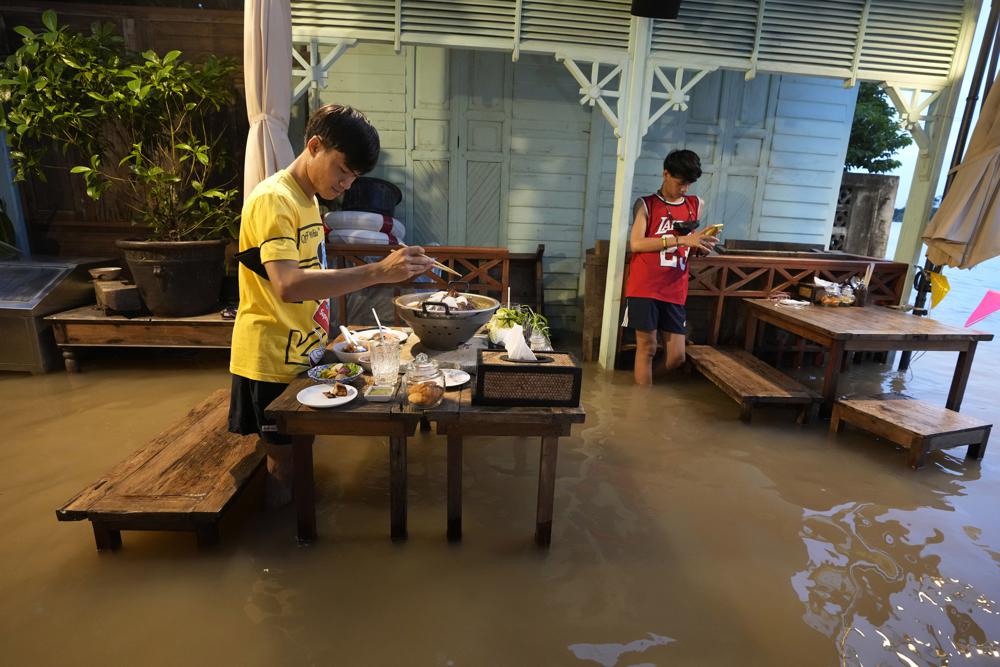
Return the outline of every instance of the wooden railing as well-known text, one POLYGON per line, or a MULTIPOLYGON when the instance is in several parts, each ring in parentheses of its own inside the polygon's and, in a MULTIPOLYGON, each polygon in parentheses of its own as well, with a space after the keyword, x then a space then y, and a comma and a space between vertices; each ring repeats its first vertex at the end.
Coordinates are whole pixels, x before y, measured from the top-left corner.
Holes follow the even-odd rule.
MULTIPOLYGON (((691 259, 688 307, 689 318, 695 323, 694 338, 696 342, 714 345, 734 342, 724 335, 723 322, 733 324, 738 315, 736 308, 742 298, 764 298, 776 292, 786 292, 796 299, 795 289, 800 282, 811 282, 814 277, 842 284, 853 276, 863 276, 871 262, 875 264, 869 292, 869 303, 888 305, 900 303, 907 270, 907 264, 886 260, 848 255, 832 259, 827 252, 812 257, 805 253, 789 256, 714 254, 691 259), (708 317, 695 319, 706 312, 708 317)), ((603 286, 606 279, 606 262, 589 250, 583 345, 584 360, 593 360, 598 345, 603 308, 603 286)), ((622 341, 622 327, 617 327, 616 358, 624 351, 635 347, 622 341)), ((619 314, 618 321, 624 316, 624 288, 628 275, 628 255, 623 283, 622 310, 619 314)))

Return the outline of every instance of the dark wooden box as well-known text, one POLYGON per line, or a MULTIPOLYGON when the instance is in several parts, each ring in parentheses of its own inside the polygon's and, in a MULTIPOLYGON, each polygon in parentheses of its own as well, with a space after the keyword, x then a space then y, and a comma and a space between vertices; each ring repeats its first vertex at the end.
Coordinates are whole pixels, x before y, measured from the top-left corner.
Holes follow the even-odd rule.
POLYGON ((824 288, 812 283, 798 283, 795 294, 793 298, 805 300, 815 303, 819 303, 820 299, 824 292, 824 288))
POLYGON ((477 372, 475 388, 471 402, 476 405, 517 406, 579 407, 583 371, 572 354, 564 352, 535 352, 540 362, 513 362, 505 360, 506 350, 481 350, 477 350, 477 372))

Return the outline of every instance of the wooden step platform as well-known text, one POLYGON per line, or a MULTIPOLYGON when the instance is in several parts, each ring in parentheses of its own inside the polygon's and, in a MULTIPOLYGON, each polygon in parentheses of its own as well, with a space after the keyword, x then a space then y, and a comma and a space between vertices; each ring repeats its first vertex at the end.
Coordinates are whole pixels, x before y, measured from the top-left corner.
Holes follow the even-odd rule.
POLYGON ((798 420, 800 424, 808 422, 813 406, 819 402, 818 394, 742 349, 713 347, 702 345, 691 345, 686 348, 687 359, 701 373, 741 406, 740 419, 750 422, 752 409, 758 405, 773 404, 799 406, 798 420))
POLYGON ((909 449, 907 464, 914 469, 923 467, 928 451, 968 445, 966 459, 980 459, 984 456, 992 425, 943 407, 913 399, 899 399, 866 400, 842 399, 834 404, 829 431, 836 433, 841 430, 843 421, 909 449))
POLYGON ((218 390, 196 407, 184 418, 162 433, 56 511, 58 521, 88 520, 92 522, 98 550, 118 550, 121 546, 120 530, 193 530, 201 547, 218 541, 218 523, 224 512, 264 462, 264 452, 257 436, 241 436, 228 432, 229 390, 218 390))

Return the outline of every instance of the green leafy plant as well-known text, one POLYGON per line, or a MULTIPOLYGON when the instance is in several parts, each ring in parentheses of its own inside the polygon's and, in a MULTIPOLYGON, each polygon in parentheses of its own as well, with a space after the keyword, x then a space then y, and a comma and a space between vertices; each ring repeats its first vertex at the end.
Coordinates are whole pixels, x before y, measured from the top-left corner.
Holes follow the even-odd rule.
POLYGON ((24 42, 0 67, 0 127, 7 130, 16 180, 45 177, 41 160, 52 143, 82 156, 85 162, 69 170, 85 179, 87 195, 96 201, 111 190, 130 210, 133 223, 147 226, 152 240, 194 240, 237 235, 238 230, 238 193, 222 141, 222 133, 211 128, 217 114, 234 100, 232 79, 235 63, 211 57, 201 64, 184 62, 178 50, 160 56, 150 50, 139 54, 127 50, 110 25, 94 24, 88 36, 58 24, 54 11, 43 13, 44 32, 36 33, 23 25, 14 29, 24 42))
POLYGON ((496 330, 511 328, 516 324, 532 331, 541 333, 548 340, 550 336, 549 324, 546 317, 533 311, 529 306, 522 305, 515 307, 499 307, 486 326, 493 343, 497 341, 496 330))
POLYGON ((878 174, 892 171, 900 166, 901 162, 892 158, 896 152, 912 143, 911 137, 899 126, 896 111, 890 103, 884 90, 877 84, 870 82, 861 82, 858 95, 845 163, 845 169, 859 169, 878 174))

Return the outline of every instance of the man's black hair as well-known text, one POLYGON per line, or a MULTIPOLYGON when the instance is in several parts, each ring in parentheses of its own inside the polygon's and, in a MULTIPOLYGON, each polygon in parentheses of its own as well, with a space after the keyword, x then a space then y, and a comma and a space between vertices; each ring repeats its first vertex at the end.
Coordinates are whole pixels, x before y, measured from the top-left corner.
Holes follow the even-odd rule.
POLYGON ((663 169, 671 174, 671 175, 688 183, 693 183, 701 177, 702 172, 700 159, 697 154, 690 150, 682 149, 671 151, 665 158, 663 164, 663 169))
POLYGON ((363 174, 370 171, 376 166, 380 152, 380 139, 377 131, 365 115, 352 107, 335 104, 328 104, 315 111, 308 120, 305 133, 306 143, 313 136, 318 136, 325 149, 335 149, 344 154, 347 167, 358 174, 363 174))

